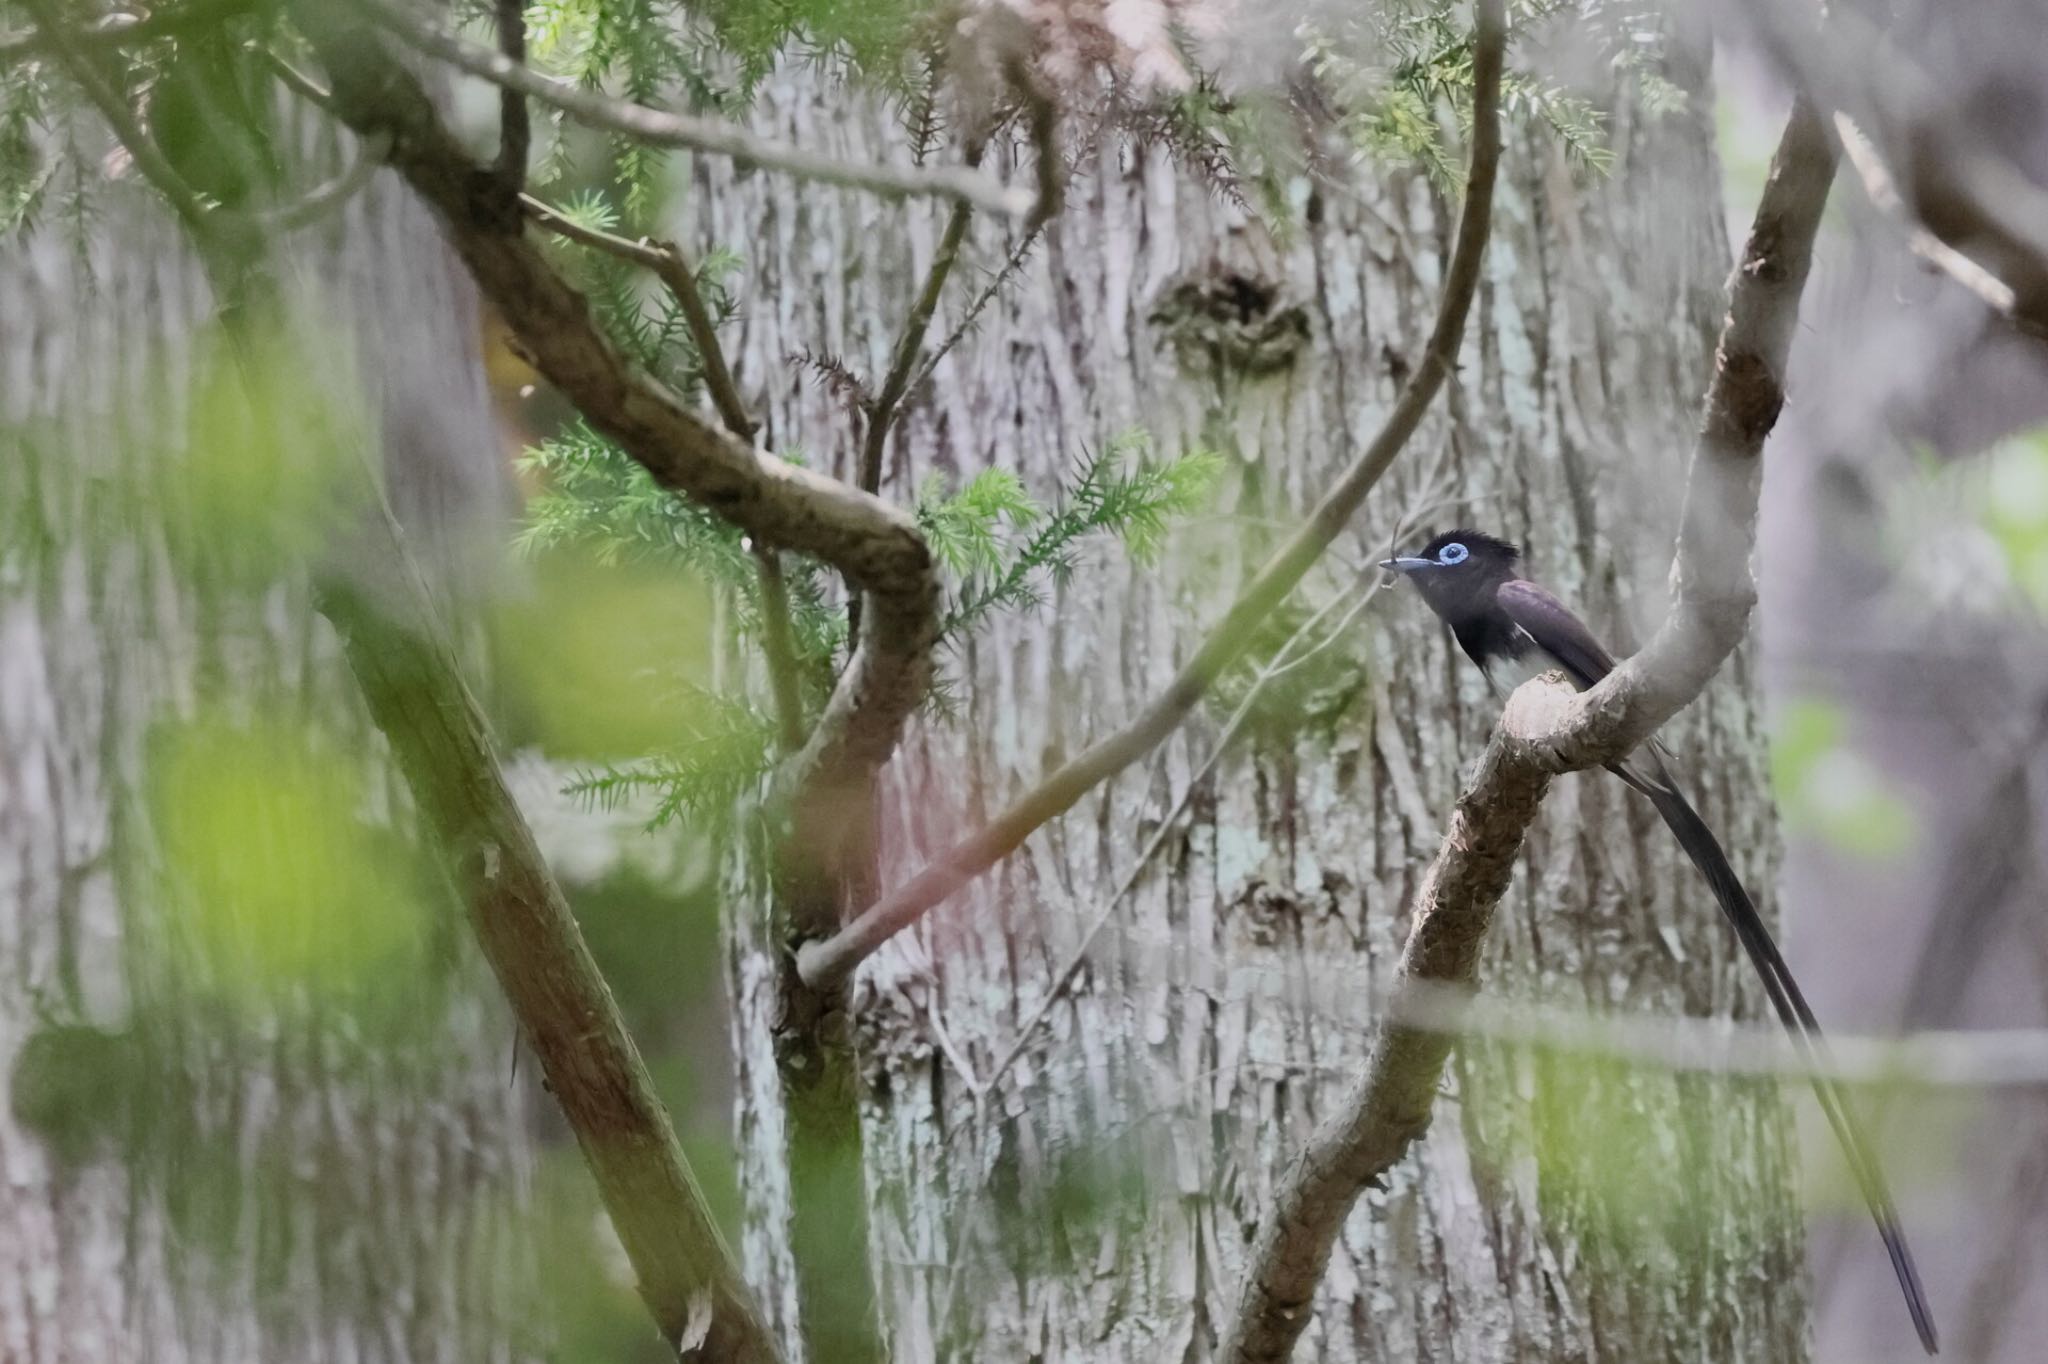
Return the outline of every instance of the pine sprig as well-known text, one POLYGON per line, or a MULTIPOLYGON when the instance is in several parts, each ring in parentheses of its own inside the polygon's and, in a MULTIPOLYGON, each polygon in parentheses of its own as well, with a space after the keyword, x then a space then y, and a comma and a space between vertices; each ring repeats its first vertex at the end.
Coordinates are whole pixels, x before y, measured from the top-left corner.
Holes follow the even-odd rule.
POLYGON ((599 809, 612 810, 643 794, 656 798, 647 826, 653 830, 686 819, 701 828, 721 826, 774 765, 777 731, 767 716, 743 701, 694 687, 676 710, 689 718, 691 734, 672 748, 636 762, 608 765, 579 773, 567 786, 567 793, 599 809))
POLYGON ((1102 533, 1117 539, 1137 562, 1149 562, 1158 553, 1174 520, 1203 505, 1222 468, 1219 456, 1198 450, 1167 461, 1148 461, 1150 438, 1136 432, 1124 434, 1089 456, 1049 509, 1034 501, 1013 474, 986 470, 958 494, 947 496, 931 484, 920 494, 917 517, 937 557, 961 578, 942 628, 942 637, 956 640, 997 610, 1033 609, 1045 602, 1048 588, 1063 585, 1077 568, 1083 542, 1102 533))

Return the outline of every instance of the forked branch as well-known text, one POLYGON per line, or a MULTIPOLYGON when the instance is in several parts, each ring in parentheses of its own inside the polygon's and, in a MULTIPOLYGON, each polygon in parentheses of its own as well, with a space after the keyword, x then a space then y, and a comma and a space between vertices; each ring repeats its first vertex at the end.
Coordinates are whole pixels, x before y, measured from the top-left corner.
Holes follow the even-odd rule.
MULTIPOLYGON (((1754 537, 1761 450, 1784 401, 1783 375, 1818 226, 1834 171, 1834 145, 1813 107, 1799 102, 1783 135, 1741 259, 1729 283, 1729 304, 1690 469, 1674 573, 1676 600, 1653 641, 1590 692, 1574 693, 1555 678, 1517 690, 1458 806, 1414 906, 1413 923, 1393 984, 1393 1015, 1445 986, 1469 986, 1496 906, 1552 775, 1620 758, 1696 695, 1742 637, 1755 595, 1748 564, 1754 537)), ((1291 1164, 1255 1239, 1241 1295, 1218 1357, 1229 1364, 1273 1364, 1288 1357, 1305 1325, 1331 1249, 1361 1190, 1393 1166, 1428 1126, 1451 1036, 1392 1023, 1381 1029, 1361 1076, 1291 1164)))
MULTIPOLYGON (((1258 571, 1161 695, 1125 727, 1099 741, 1046 778, 990 823, 965 838, 826 941, 807 943, 799 951, 798 968, 806 983, 819 990, 844 979, 881 944, 1018 848, 1030 834, 1068 810, 1090 791, 1148 753, 1187 719, 1217 677, 1240 656, 1261 626, 1322 556, 1411 438, 1433 400, 1454 369, 1467 317, 1476 292, 1489 233, 1495 174, 1500 154, 1498 100, 1503 31, 1482 22, 1476 57, 1474 126, 1463 210, 1432 333, 1379 433, 1320 500, 1302 526, 1258 571)), ((1497 7, 1485 3, 1481 19, 1497 7)))

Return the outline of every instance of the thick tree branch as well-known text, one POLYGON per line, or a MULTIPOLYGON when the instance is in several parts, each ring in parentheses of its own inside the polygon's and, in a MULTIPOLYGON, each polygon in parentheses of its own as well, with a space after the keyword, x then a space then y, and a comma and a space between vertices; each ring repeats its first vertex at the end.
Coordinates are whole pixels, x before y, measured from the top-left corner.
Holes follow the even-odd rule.
POLYGON ((301 0, 292 11, 329 70, 335 112, 361 135, 390 131, 397 139, 391 163, 437 212, 457 252, 542 374, 663 486, 685 493, 745 530, 757 543, 807 552, 839 569, 868 596, 869 629, 819 722, 783 776, 785 789, 800 792, 859 783, 887 758, 928 683, 936 623, 937 582, 928 550, 908 514, 842 483, 763 454, 697 415, 677 396, 628 362, 601 332, 584 297, 565 283, 522 229, 523 209, 504 196, 490 168, 479 166, 444 128, 417 79, 336 7, 301 0))
MULTIPOLYGON (((1393 988, 1397 1014, 1425 989, 1470 985, 1490 921, 1552 774, 1619 759, 1698 693, 1745 632, 1755 592, 1749 569, 1762 447, 1784 402, 1783 375, 1818 226, 1834 171, 1834 146, 1819 115, 1802 99, 1783 134, 1740 262, 1729 283, 1730 300, 1691 465, 1674 570, 1674 606, 1650 644, 1586 694, 1572 692, 1557 675, 1517 691, 1460 802, 1421 891, 1393 988)), ((1228 1364, 1270 1364, 1288 1357, 1305 1323, 1332 1246, 1361 1189, 1384 1174, 1427 1128, 1450 1037, 1405 1026, 1384 1026, 1360 1078, 1290 1166, 1255 1241, 1239 1303, 1218 1356, 1228 1364)))
POLYGON ((1455 367, 1465 324, 1478 284, 1490 226, 1493 191, 1500 150, 1497 97, 1504 36, 1496 0, 1484 0, 1475 59, 1475 116, 1463 211, 1432 333, 1380 432, 1321 499, 1300 529, 1262 566, 1162 694, 1126 727, 1104 738, 1049 776, 990 823, 954 846, 827 941, 806 944, 799 950, 798 971, 814 989, 843 980, 882 943, 1012 852, 1034 831, 1064 813, 1092 789, 1143 756, 1177 728, 1339 534, 1418 427, 1427 409, 1455 367))
POLYGON ((687 148, 728 157, 739 163, 891 196, 934 196, 965 202, 1012 218, 1031 212, 1035 199, 1030 191, 1008 188, 974 171, 853 164, 768 139, 729 123, 656 110, 541 75, 495 51, 447 33, 395 0, 348 0, 417 50, 463 71, 546 103, 585 123, 653 145, 687 148))
POLYGON ((665 1339, 686 1358, 766 1364, 779 1358, 689 1167, 625 1023, 565 901, 503 779, 486 722, 439 633, 388 510, 383 519, 391 540, 375 561, 391 567, 390 580, 375 586, 336 578, 321 585, 320 609, 335 625, 375 722, 391 744, 421 813, 435 827, 463 887, 473 929, 586 1159, 634 1272, 638 1288, 665 1339))

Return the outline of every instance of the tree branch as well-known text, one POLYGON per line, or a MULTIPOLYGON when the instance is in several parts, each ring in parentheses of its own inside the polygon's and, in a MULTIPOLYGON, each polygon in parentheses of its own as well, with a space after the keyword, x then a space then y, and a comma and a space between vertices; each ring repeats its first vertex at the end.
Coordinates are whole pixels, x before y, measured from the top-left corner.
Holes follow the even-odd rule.
POLYGON ((1745 6, 1769 51, 1787 67, 1795 85, 1820 108, 1842 110, 1834 116, 1850 161, 1876 206, 1914 222, 1911 249, 1967 288, 2020 330, 2036 337, 2048 336, 2048 192, 1979 133, 1974 136, 1934 81, 1871 21, 1843 6, 1830 11, 1824 40, 1778 6, 1753 2, 1745 6))
POLYGON ((1882 212, 1905 223, 1910 248, 1928 264, 1953 279, 2010 322, 2030 330, 2036 330, 2034 324, 2016 314, 2016 298, 2012 289, 1968 256, 1948 245, 1913 217, 1879 151, 1846 113, 1836 112, 1832 122, 1844 154, 1872 204, 1882 212))
POLYGON ((521 228, 525 210, 503 197, 489 169, 478 165, 447 132, 415 76, 383 52, 376 38, 330 5, 298 0, 292 11, 329 71, 335 111, 360 135, 388 130, 397 137, 391 163, 433 208, 482 292, 497 307, 536 367, 593 424, 667 487, 690 496, 745 530, 757 543, 807 552, 838 568, 869 597, 870 628, 820 720, 780 777, 782 789, 801 793, 858 783, 885 761, 929 681, 938 589, 929 551, 908 514, 847 485, 767 455, 699 417, 679 397, 625 360, 594 322, 587 299, 564 282, 521 228))
MULTIPOLYGON (((860 459, 858 485, 871 493, 879 491, 886 440, 922 354, 924 340, 946 282, 960 254, 973 209, 971 205, 961 201, 952 208, 919 295, 900 332, 880 391, 866 412, 866 427, 860 459)), ((968 165, 979 164, 979 150, 970 154, 968 165)))
POLYGON ((37 32, 60 65, 101 114, 142 175, 176 213, 199 244, 216 241, 222 226, 206 203, 164 157, 80 35, 69 28, 53 0, 23 0, 37 24, 37 32))
POLYGON ((1436 394, 1454 370, 1466 319, 1478 285, 1489 230, 1495 176, 1500 154, 1498 95, 1503 37, 1496 0, 1484 0, 1475 59, 1475 113, 1464 207, 1432 334, 1380 432, 1321 499, 1299 530, 1263 565, 1169 685, 1139 716, 1047 777, 989 824, 958 843, 825 942, 805 943, 797 956, 799 972, 814 989, 843 980, 882 943, 1013 851, 1034 831, 1064 813, 1092 789, 1147 753, 1180 724, 1339 534, 1418 427, 1436 394))
POLYGON ((437 628, 395 524, 383 510, 389 581, 373 586, 333 578, 320 584, 319 607, 335 626, 373 717, 392 747, 422 815, 434 825, 459 879, 475 934, 578 1142, 635 1274, 638 1290, 668 1343, 686 1358, 768 1364, 779 1357, 691 1171, 622 1016, 518 807, 505 786, 485 720, 437 628))
MULTIPOLYGON (((1813 106, 1800 100, 1782 137, 1742 257, 1728 287, 1730 300, 1691 464, 1674 568, 1675 600, 1664 624, 1648 646, 1587 693, 1571 692, 1558 676, 1517 690, 1459 803, 1421 890, 1393 989, 1397 1014, 1433 987, 1469 985, 1496 906, 1552 774, 1619 759, 1698 693, 1745 632, 1755 590, 1749 572, 1762 447, 1782 406, 1784 370, 1814 241, 1834 170, 1834 146, 1813 106)), ((1218 1358, 1229 1364, 1269 1364, 1287 1358, 1305 1324, 1331 1248, 1361 1189, 1384 1174, 1427 1128, 1450 1036, 1392 1024, 1382 1028, 1362 1075, 1289 1168, 1255 1241, 1239 1303, 1218 1358)))
MULTIPOLYGON (((525 95, 508 83, 500 88, 500 142, 496 164, 497 172, 512 194, 524 191, 531 144, 531 123, 525 95)), ((495 17, 502 58, 514 67, 524 67, 526 54, 525 0, 495 0, 495 17)))
POLYGON ((730 158, 739 163, 890 196, 928 196, 956 199, 1012 218, 1031 212, 1035 197, 1027 190, 1008 188, 973 171, 852 164, 758 136, 734 124, 653 109, 541 75, 495 51, 445 32, 393 0, 349 0, 356 7, 411 46, 469 74, 539 100, 583 122, 653 145, 683 147, 730 158))
MULTIPOLYGON (((695 269, 678 244, 647 239, 631 240, 577 224, 530 195, 521 195, 521 206, 541 225, 563 237, 655 271, 676 299, 699 355, 707 392, 730 433, 749 442, 758 426, 748 412, 727 363, 710 313, 696 284, 695 269)), ((785 754, 799 750, 804 742, 804 721, 786 587, 777 550, 765 544, 754 545, 762 618, 761 641, 776 711, 781 744, 785 754)))

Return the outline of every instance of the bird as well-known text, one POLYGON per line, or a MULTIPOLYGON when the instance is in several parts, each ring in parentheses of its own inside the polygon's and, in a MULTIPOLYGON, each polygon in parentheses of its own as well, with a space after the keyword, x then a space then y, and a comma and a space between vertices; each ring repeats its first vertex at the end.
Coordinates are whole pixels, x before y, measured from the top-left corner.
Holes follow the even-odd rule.
MULTIPOLYGON (((1519 572, 1520 550, 1514 543, 1480 531, 1460 527, 1434 536, 1415 554, 1382 560, 1379 565, 1413 584, 1503 702, 1522 683, 1550 671, 1562 672, 1580 692, 1591 688, 1614 669, 1615 660, 1594 634, 1561 600, 1519 572)), ((1761 916, 1713 832, 1689 802, 1672 773, 1670 757, 1653 738, 1607 769, 1648 799, 1708 883, 1721 909, 1759 976, 1776 1014, 1811 1065, 1813 1088, 1884 1243, 1921 1343, 1930 1356, 1939 1350, 1932 1313, 1885 1178, 1844 1089, 1827 1074, 1825 1043, 1819 1024, 1761 916)))

